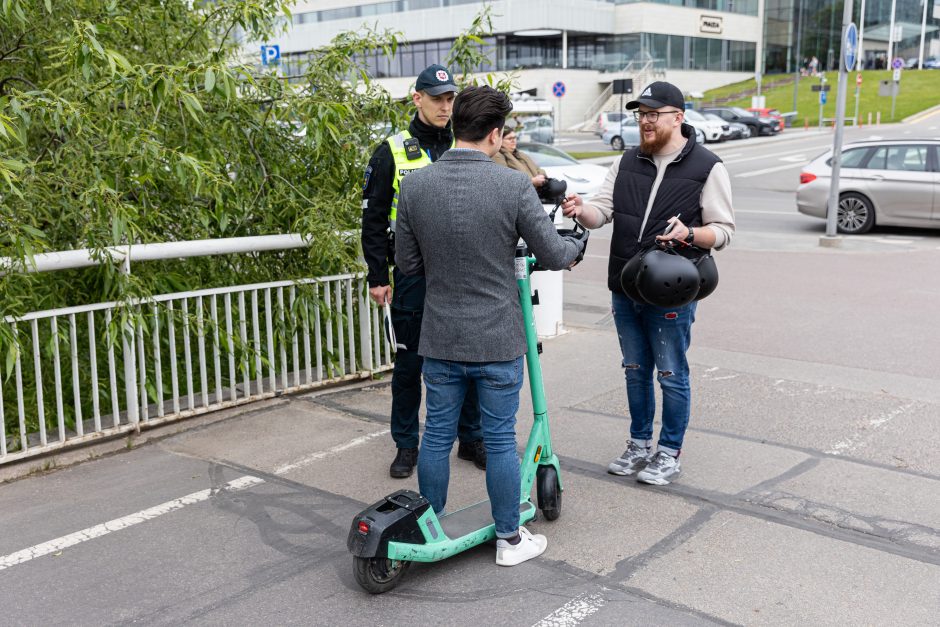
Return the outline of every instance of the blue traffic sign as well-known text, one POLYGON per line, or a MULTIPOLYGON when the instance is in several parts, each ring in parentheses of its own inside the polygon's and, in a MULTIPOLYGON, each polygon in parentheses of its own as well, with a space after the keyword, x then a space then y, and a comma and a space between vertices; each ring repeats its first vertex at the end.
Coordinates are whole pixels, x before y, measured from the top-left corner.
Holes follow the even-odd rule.
POLYGON ((853 21, 846 28, 843 46, 845 67, 847 71, 851 71, 856 64, 858 48, 858 29, 853 21))
POLYGON ((564 82, 558 81, 552 85, 552 89, 553 95, 560 98, 564 96, 566 92, 566 88, 564 82))
POLYGON ((892 69, 897 70, 898 70, 902 69, 904 65, 904 61, 902 58, 898 57, 899 58, 895 58, 892 62, 892 69))
POLYGON ((829 92, 824 91, 820 91, 819 94, 819 99, 820 105, 825 105, 827 102, 827 93, 829 92))
POLYGON ((280 50, 279 45, 261 45, 261 56, 263 65, 278 64, 280 57, 280 50))

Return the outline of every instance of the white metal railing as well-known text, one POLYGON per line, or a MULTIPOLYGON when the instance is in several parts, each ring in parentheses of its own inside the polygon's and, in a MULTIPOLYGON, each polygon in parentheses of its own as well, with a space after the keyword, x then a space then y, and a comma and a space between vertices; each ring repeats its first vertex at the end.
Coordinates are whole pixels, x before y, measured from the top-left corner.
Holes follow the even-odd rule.
MULTIPOLYGON (((392 366, 391 348, 379 330, 381 316, 368 297, 364 276, 353 273, 294 281, 280 281, 160 295, 126 303, 109 302, 36 312, 18 318, 7 317, 18 348, 13 365, 15 387, 0 381, 0 464, 287 392, 365 377, 392 366)), ((201 246, 204 254, 217 254, 216 249, 200 242, 180 242, 192 255, 179 255, 179 249, 168 256, 195 256, 194 250, 201 246)), ((259 250, 243 237, 235 248, 224 252, 259 250)), ((310 245, 301 239, 284 249, 310 245)))
MULTIPOLYGON (((632 74, 635 90, 640 89, 649 82, 652 76, 660 77, 665 75, 662 59, 651 59, 632 60, 618 72, 622 78, 632 74)), ((581 128, 590 129, 595 122, 595 115, 607 109, 613 96, 613 79, 611 82, 591 104, 586 108, 581 128)))

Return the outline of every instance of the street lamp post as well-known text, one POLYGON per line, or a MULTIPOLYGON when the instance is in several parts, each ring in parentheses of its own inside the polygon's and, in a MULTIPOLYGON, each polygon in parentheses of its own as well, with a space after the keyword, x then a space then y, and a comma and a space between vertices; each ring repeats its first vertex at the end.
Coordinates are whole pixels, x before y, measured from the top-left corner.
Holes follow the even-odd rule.
MULTIPOLYGON (((854 58, 847 58, 847 35, 852 20, 853 0, 845 0, 839 61, 839 73, 835 120, 835 130, 833 144, 833 153, 831 161, 831 175, 829 199, 827 210, 827 222, 826 235, 820 242, 824 245, 831 245, 841 240, 836 238, 839 200, 842 147, 845 111, 848 63, 854 64, 854 58)), ((856 47, 857 54, 857 39, 850 43, 856 47)))

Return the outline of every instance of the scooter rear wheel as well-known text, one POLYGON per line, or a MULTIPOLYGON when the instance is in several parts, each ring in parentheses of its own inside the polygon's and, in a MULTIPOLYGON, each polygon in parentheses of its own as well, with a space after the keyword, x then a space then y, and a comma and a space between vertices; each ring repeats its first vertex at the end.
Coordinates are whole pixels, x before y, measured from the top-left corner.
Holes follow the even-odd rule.
POLYGON ((544 516, 548 520, 555 520, 560 517, 562 504, 562 496, 555 468, 551 466, 540 466, 537 471, 536 479, 539 508, 544 516))
POLYGON ((390 560, 383 557, 364 558, 354 556, 354 573, 357 583, 371 594, 381 594, 394 588, 407 570, 411 562, 390 560))

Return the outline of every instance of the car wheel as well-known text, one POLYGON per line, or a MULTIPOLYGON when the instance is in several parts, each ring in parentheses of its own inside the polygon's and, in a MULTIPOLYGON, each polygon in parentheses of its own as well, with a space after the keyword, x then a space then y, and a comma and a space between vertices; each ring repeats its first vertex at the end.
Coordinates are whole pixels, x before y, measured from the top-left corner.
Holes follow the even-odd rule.
POLYGON ((847 192, 840 196, 837 218, 838 232, 845 234, 863 234, 869 231, 875 223, 875 213, 871 201, 863 195, 853 192, 847 192))
POLYGON ((624 150, 625 146, 623 139, 619 136, 614 136, 611 140, 611 145, 612 149, 617 150, 624 150))

